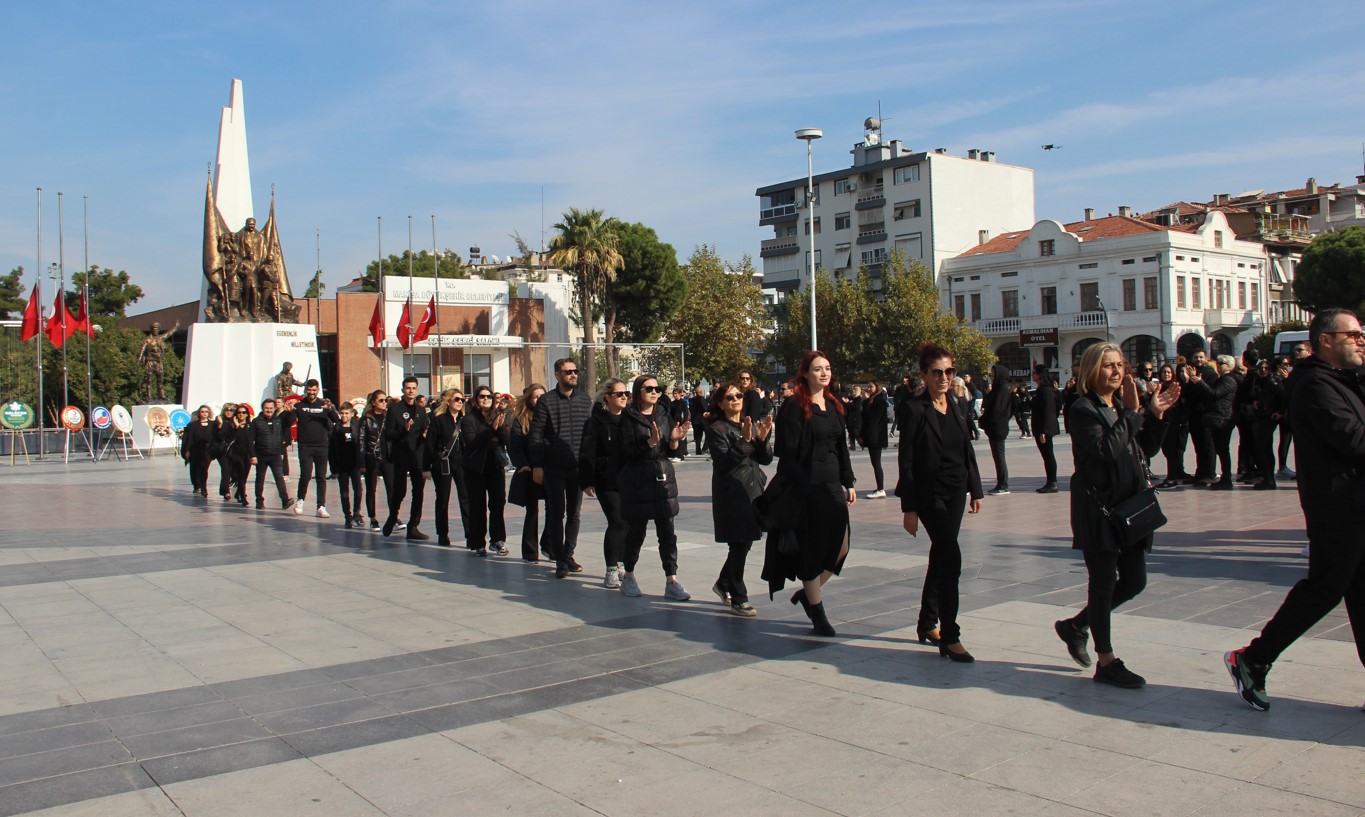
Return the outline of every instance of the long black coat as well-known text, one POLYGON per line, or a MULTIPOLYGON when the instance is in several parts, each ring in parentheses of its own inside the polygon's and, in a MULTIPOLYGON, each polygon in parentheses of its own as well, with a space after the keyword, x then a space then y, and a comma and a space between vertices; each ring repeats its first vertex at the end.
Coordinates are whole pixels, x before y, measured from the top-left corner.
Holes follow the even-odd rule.
POLYGON ((992 377, 989 391, 983 400, 979 425, 989 438, 1000 439, 1009 438, 1009 425, 1013 409, 1012 393, 1008 384, 1008 369, 1003 365, 997 364, 992 367, 992 377))
POLYGON ((1345 529, 1353 536, 1359 536, 1359 526, 1365 522, 1365 391, 1356 372, 1334 369, 1314 356, 1296 363, 1292 372, 1289 413, 1294 439, 1300 501, 1305 514, 1310 538, 1315 530, 1325 526, 1338 531, 1345 529))
POLYGON ((1058 409, 1057 390, 1049 383, 1043 383, 1036 389, 1031 398, 1032 422, 1032 430, 1034 435, 1045 435, 1055 438, 1060 432, 1058 420, 1058 409))
POLYGON ((495 430, 479 410, 473 410, 465 413, 460 422, 459 429, 463 459, 463 469, 466 473, 481 474, 501 474, 503 469, 496 452, 498 448, 508 445, 510 431, 509 424, 510 417, 505 416, 502 426, 495 430))
MULTIPOLYGON (((917 512, 926 507, 932 508, 935 501, 935 481, 943 449, 942 434, 930 394, 926 391, 902 403, 896 421, 904 436, 898 452, 899 478, 894 494, 900 498, 902 513, 917 512)), ((965 411, 955 396, 948 393, 949 414, 961 427, 964 456, 968 472, 967 490, 973 499, 980 499, 984 496, 978 467, 971 441, 971 430, 966 420, 965 411)))
POLYGON ((659 404, 648 417, 631 408, 624 410, 620 428, 621 467, 619 474, 623 517, 627 519, 656 519, 665 505, 672 516, 678 512, 676 475, 670 459, 672 450, 670 437, 674 426, 668 413, 659 404), (649 438, 656 423, 659 433, 658 445, 650 447, 649 438), (666 486, 667 496, 661 500, 658 494, 659 486, 666 486))
POLYGON ((861 437, 866 447, 884 449, 889 447, 888 410, 888 398, 885 390, 879 390, 877 394, 869 397, 864 405, 862 420, 861 437))
POLYGON ((579 467, 579 477, 581 488, 591 487, 598 491, 620 491, 619 473, 621 461, 620 442, 622 414, 613 416, 601 403, 594 406, 591 416, 585 426, 580 444, 579 467))
POLYGON ((1205 379, 1197 383, 1191 382, 1187 386, 1203 409, 1203 421, 1207 427, 1221 429, 1233 421, 1233 404, 1235 396, 1242 383, 1240 373, 1233 371, 1219 377, 1212 381, 1205 379))
MULTIPOLYGON (((1144 464, 1137 456, 1132 445, 1134 441, 1148 459, 1159 452, 1166 432, 1166 422, 1146 412, 1135 412, 1123 407, 1116 392, 1113 399, 1119 415, 1114 423, 1106 415, 1098 398, 1091 392, 1073 402, 1068 412, 1068 417, 1075 467, 1070 486, 1070 513, 1074 549, 1083 550, 1116 551, 1121 545, 1108 519, 1102 513, 1099 502, 1110 507, 1140 492, 1145 486, 1144 464)), ((1149 537, 1139 544, 1150 551, 1153 538, 1149 537)))
POLYGON ((762 536, 752 504, 740 475, 743 471, 772 463, 773 455, 769 444, 771 440, 744 442, 740 425, 721 418, 707 425, 705 433, 707 449, 712 460, 712 508, 716 542, 724 543, 756 541, 762 536))

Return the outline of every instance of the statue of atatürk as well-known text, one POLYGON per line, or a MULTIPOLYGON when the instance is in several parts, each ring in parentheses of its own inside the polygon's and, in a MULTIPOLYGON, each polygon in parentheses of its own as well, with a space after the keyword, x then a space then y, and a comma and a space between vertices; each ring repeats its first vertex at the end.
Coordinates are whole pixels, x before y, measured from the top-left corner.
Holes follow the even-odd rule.
POLYGON ((300 307, 293 302, 275 221, 273 192, 270 213, 263 232, 257 231, 255 219, 249 217, 240 232, 231 232, 213 202, 211 177, 206 195, 203 270, 210 286, 205 309, 207 322, 245 322, 296 323, 300 307))
POLYGON ((304 386, 306 382, 297 380, 292 373, 292 362, 285 362, 280 372, 276 377, 276 398, 282 400, 296 393, 294 388, 304 386))
POLYGON ((164 333, 159 333, 160 323, 153 322, 150 333, 143 341, 137 360, 140 365, 144 366, 146 377, 146 399, 149 404, 155 399, 162 402, 166 400, 163 377, 164 373, 163 363, 167 339, 177 331, 180 325, 178 321, 173 328, 164 333))

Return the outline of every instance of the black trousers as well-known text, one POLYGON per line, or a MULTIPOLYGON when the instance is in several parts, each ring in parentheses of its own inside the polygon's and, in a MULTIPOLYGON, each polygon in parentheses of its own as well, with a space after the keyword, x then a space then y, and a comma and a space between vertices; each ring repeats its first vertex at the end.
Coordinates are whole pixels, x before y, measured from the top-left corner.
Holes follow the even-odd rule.
POLYGON ((1213 479, 1215 467, 1214 447, 1211 429, 1205 424, 1202 417, 1190 421, 1190 440, 1195 450, 1196 460, 1196 466, 1195 477, 1213 479))
POLYGON ((1184 467, 1184 463, 1189 437, 1188 426, 1168 426, 1168 431, 1163 441, 1162 450, 1167 462, 1167 479, 1177 480, 1188 476, 1184 467))
POLYGON ((357 466, 354 470, 336 473, 343 517, 347 519, 360 515, 363 479, 361 469, 357 466))
POLYGON ((1307 526, 1309 546, 1308 576, 1295 584, 1276 613, 1246 651, 1247 657, 1257 663, 1272 663, 1295 641, 1303 635, 1344 599, 1351 624, 1359 660, 1365 666, 1365 541, 1358 530, 1338 525, 1324 525, 1310 520, 1307 526))
POLYGON ((392 463, 386 462, 377 462, 374 467, 364 468, 364 477, 366 512, 371 520, 377 520, 376 505, 376 496, 378 492, 378 483, 381 477, 383 482, 383 493, 387 504, 393 473, 392 463))
POLYGON ((229 457, 229 461, 232 472, 232 480, 236 487, 233 497, 242 501, 246 499, 247 478, 251 467, 249 460, 243 457, 229 457))
POLYGON ((193 491, 206 493, 208 474, 212 459, 206 451, 199 453, 191 453, 189 460, 190 477, 193 491))
POLYGON ((531 482, 528 486, 528 496, 525 508, 521 544, 521 557, 527 561, 536 562, 540 560, 539 548, 545 545, 545 540, 540 528, 540 513, 543 491, 540 487, 531 482))
POLYGON ((1210 429, 1210 433, 1213 444, 1214 453, 1221 466, 1222 480, 1231 481, 1233 477, 1231 451, 1231 436, 1235 427, 1232 422, 1228 422, 1224 427, 1210 429))
POLYGON ((1044 465, 1046 483, 1050 485, 1057 483, 1057 463, 1054 452, 1054 438, 1050 435, 1046 435, 1046 442, 1042 441, 1045 435, 1035 434, 1034 438, 1044 465))
POLYGON ((698 422, 693 425, 694 435, 694 441, 697 455, 703 454, 705 422, 698 422))
POLYGON ((748 602, 749 598, 744 578, 747 556, 752 546, 752 541, 727 542, 728 553, 716 583, 730 595, 732 605, 748 602))
POLYGON ((1254 423, 1249 417, 1238 416, 1235 426, 1238 432, 1238 443, 1236 460, 1237 474, 1246 474, 1254 465, 1254 423))
POLYGON ((257 455, 255 486, 255 497, 258 502, 264 502, 264 487, 267 469, 272 474, 281 502, 285 501, 288 497, 287 487, 283 474, 283 463, 285 458, 283 454, 269 455, 257 455))
POLYGON ((397 522, 402 503, 407 495, 409 480, 412 486, 412 503, 409 514, 409 530, 416 528, 421 521, 425 486, 425 480, 420 463, 413 461, 397 461, 392 463, 393 475, 389 496, 389 519, 397 522))
POLYGON ((470 534, 472 513, 469 506, 465 472, 461 469, 452 469, 450 474, 439 473, 439 467, 432 477, 436 500, 435 525, 438 538, 449 539, 449 510, 452 487, 456 496, 462 531, 467 547, 478 549, 471 544, 470 534))
POLYGON ((604 561, 608 568, 613 567, 624 561, 628 528, 628 524, 621 515, 621 496, 618 490, 599 489, 595 491, 598 502, 606 518, 607 524, 603 542, 604 561))
POLYGON ((995 487, 999 489, 1008 489, 1008 471, 1005 452, 1005 445, 1008 437, 1008 433, 1003 437, 997 438, 989 434, 987 436, 994 465, 997 474, 995 487))
MULTIPOLYGON (((677 561, 678 557, 677 539, 673 516, 662 516, 654 519, 658 543, 659 554, 664 574, 673 577, 678 571, 677 561)), ((624 562, 626 572, 633 573, 638 562, 643 545, 649 520, 629 520, 625 544, 624 562)))
POLYGON ((300 463, 300 471, 297 495, 298 502, 303 502, 308 493, 308 484, 311 478, 315 483, 317 488, 317 504, 321 506, 326 504, 327 485, 326 480, 328 465, 328 451, 326 445, 311 445, 299 444, 298 455, 300 463))
POLYGON ((1070 622, 1077 630, 1091 631, 1097 653, 1112 653, 1110 612, 1133 598, 1145 589, 1146 580, 1145 551, 1142 547, 1131 547, 1115 551, 1088 550, 1083 552, 1089 578, 1087 604, 1070 622))
POLYGON ((1254 460, 1263 482, 1276 485, 1274 434, 1279 427, 1279 421, 1268 418, 1255 420, 1254 429, 1254 442, 1253 446, 1254 460))
POLYGON ((234 474, 230 456, 225 454, 218 457, 217 460, 220 467, 220 472, 219 495, 225 497, 229 496, 232 481, 234 474))
POLYGON ((1280 435, 1278 447, 1278 460, 1279 468, 1283 470, 1288 468, 1288 456, 1290 451, 1292 440, 1292 431, 1287 414, 1280 422, 1279 429, 1280 435))
POLYGON ((918 515, 920 523, 930 540, 928 566, 924 581, 918 626, 921 631, 928 631, 938 626, 942 643, 948 645, 960 643, 960 628, 957 620, 959 609, 959 583, 962 561, 959 534, 966 503, 965 491, 944 502, 937 499, 932 507, 921 508, 918 515))
POLYGON ((505 542, 507 537, 505 522, 506 490, 505 473, 498 459, 490 455, 488 459, 490 466, 478 471, 471 469, 465 471, 465 485, 469 517, 466 540, 468 548, 477 549, 485 547, 487 540, 493 542, 505 542))
POLYGON ((870 446, 867 448, 869 455, 875 480, 876 491, 884 491, 884 475, 881 461, 881 457, 883 449, 878 447, 870 446))
POLYGON ((545 537, 558 566, 566 566, 572 559, 576 550, 582 501, 582 492, 577 471, 556 467, 546 467, 542 470, 546 512, 545 537))

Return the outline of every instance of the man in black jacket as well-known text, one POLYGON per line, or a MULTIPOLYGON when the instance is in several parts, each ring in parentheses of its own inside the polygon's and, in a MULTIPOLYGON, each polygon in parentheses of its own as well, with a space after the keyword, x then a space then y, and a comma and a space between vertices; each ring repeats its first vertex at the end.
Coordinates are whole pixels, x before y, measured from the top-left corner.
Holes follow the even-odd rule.
POLYGON ((1045 364, 1037 364, 1034 368, 1033 378, 1037 386, 1031 398, 1031 409, 1033 424, 1033 435, 1045 467, 1045 484, 1036 490, 1037 493, 1057 493, 1059 489, 1057 481, 1057 464, 1053 449, 1054 439, 1059 433, 1057 393, 1053 383, 1051 373, 1045 364))
POLYGON ((1289 591, 1279 610, 1249 646, 1226 653, 1223 660, 1242 698, 1255 709, 1267 711, 1266 674, 1282 652, 1345 599, 1359 658, 1365 665, 1365 540, 1359 533, 1365 522, 1365 389, 1359 370, 1365 363, 1365 339, 1357 316, 1345 309, 1327 309, 1315 315, 1309 330, 1313 356, 1297 364, 1292 373, 1290 416, 1293 429, 1300 501, 1305 516, 1309 553, 1308 574, 1289 591))
POLYGON ((293 413, 297 423, 297 437, 300 472, 295 513, 301 515, 303 511, 303 503, 307 496, 309 479, 315 480, 317 494, 317 506, 316 515, 321 518, 331 517, 325 506, 327 484, 328 450, 332 427, 337 419, 335 410, 329 400, 319 399, 320 385, 316 379, 309 379, 305 384, 305 397, 294 404, 293 413))
POLYGON ((1012 394, 1009 386, 1007 366, 998 363, 992 366, 990 389, 983 401, 979 425, 987 436, 996 472, 996 484, 988 493, 992 495, 1005 495, 1010 493, 1005 448, 1009 435, 1009 423, 1012 412, 1012 394))
POLYGON ((574 558, 579 530, 582 493, 579 481, 578 462, 583 431, 591 412, 593 401, 586 391, 578 388, 579 369, 575 360, 565 358, 555 361, 554 370, 557 386, 542 396, 537 403, 528 434, 528 453, 534 482, 544 487, 546 515, 544 538, 556 563, 556 578, 565 578, 571 572, 582 572, 583 568, 574 558))
POLYGON ((257 509, 264 508, 263 490, 267 468, 272 473, 283 508, 287 509, 295 503, 288 495, 282 470, 288 438, 288 423, 287 412, 277 412, 277 401, 273 398, 266 398, 262 404, 261 412, 251 423, 255 454, 250 463, 256 466, 255 499, 257 509))
MULTIPOLYGON (((1196 472, 1188 482, 1198 487, 1208 487, 1216 481, 1216 460, 1212 428, 1206 422, 1209 394, 1207 389, 1187 388, 1183 392, 1189 423, 1190 440, 1196 454, 1196 472)), ((1192 354, 1191 363, 1194 374, 1188 378, 1192 385, 1199 383, 1213 384, 1219 378, 1216 371, 1208 362, 1207 353, 1201 348, 1192 354)))
POLYGON ((398 515, 410 481, 412 488, 412 500, 406 532, 406 539, 420 541, 431 538, 417 528, 422 515, 425 479, 424 464, 427 431, 430 425, 430 417, 426 409, 417 404, 418 379, 412 375, 404 378, 402 385, 403 397, 399 402, 388 407, 383 433, 390 446, 389 451, 394 477, 390 486, 389 515, 382 529, 384 535, 389 536, 398 522, 398 515))

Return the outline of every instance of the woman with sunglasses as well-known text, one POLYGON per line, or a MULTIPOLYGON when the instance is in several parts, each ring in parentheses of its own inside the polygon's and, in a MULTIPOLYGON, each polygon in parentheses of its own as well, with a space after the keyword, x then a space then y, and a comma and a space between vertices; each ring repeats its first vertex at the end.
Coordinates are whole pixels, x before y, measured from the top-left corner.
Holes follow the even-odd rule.
POLYGON ((671 459, 688 433, 690 422, 674 425, 667 411, 658 408, 662 390, 655 375, 644 374, 636 378, 633 384, 631 406, 625 412, 620 435, 621 463, 622 517, 628 521, 621 591, 626 596, 640 596, 641 592, 634 574, 649 521, 654 520, 659 546, 659 553, 666 579, 665 598, 685 602, 691 596, 677 579, 677 539, 673 520, 678 512, 677 483, 671 459))
MULTIPOLYGON (((529 431, 536 405, 546 390, 544 384, 534 383, 525 388, 513 407, 508 446, 509 459, 516 472, 525 482, 526 489, 525 510, 521 544, 522 560, 532 563, 538 563, 543 545, 540 541, 539 511, 541 502, 544 496, 542 488, 531 479, 531 471, 529 449, 529 431)), ((519 478, 514 476, 514 482, 519 478)))
POLYGON ((244 405, 237 405, 230 418, 226 418, 222 438, 225 444, 224 458, 231 473, 231 478, 236 486, 231 498, 235 499, 243 506, 249 506, 246 491, 247 478, 254 456, 254 434, 250 427, 250 413, 244 405))
POLYGON ((579 470, 580 484, 585 495, 597 499, 607 521, 603 544, 605 567, 604 587, 614 589, 623 588, 621 564, 624 558, 626 539, 629 525, 622 516, 622 502, 619 473, 621 460, 620 437, 624 412, 629 402, 630 394, 624 380, 611 378, 605 382, 601 396, 584 428, 580 447, 579 470))
POLYGON ((207 482, 209 467, 212 457, 210 452, 217 430, 212 418, 212 409, 207 405, 201 405, 197 410, 194 418, 182 434, 181 455, 189 467, 193 494, 207 498, 207 482))
POLYGON ((505 517, 506 493, 505 470, 497 452, 508 443, 510 429, 507 425, 507 414, 496 406, 496 397, 489 386, 478 386, 474 392, 473 402, 460 424, 464 484, 468 509, 467 546, 479 556, 507 556, 505 517))
POLYGON ((884 488, 884 474, 881 459, 883 451, 889 446, 888 413, 889 400, 886 392, 878 380, 872 379, 870 383, 868 396, 863 407, 863 415, 861 421, 861 440, 868 452, 875 480, 875 490, 865 496, 869 499, 885 498, 886 494, 884 488))
POLYGON ((956 374, 950 352, 929 342, 920 347, 919 363, 926 389, 902 403, 897 421, 904 434, 898 455, 899 481, 894 493, 900 498, 904 529, 914 538, 922 522, 931 543, 917 626, 918 641, 938 646, 940 655, 959 663, 972 663, 975 658, 962 646, 957 618, 959 607, 959 583, 962 559, 959 536, 964 510, 974 514, 981 511, 983 492, 966 413, 950 389, 956 374))
POLYGON ((376 510, 376 495, 379 481, 382 477, 384 494, 387 501, 389 487, 393 474, 393 467, 388 458, 388 443, 383 434, 388 402, 384 389, 377 389, 369 395, 361 420, 361 437, 362 469, 365 493, 365 509, 370 518, 370 530, 375 531, 381 530, 376 510))
POLYGON ((233 475, 232 465, 228 456, 229 449, 228 445, 233 436, 231 427, 235 420, 237 404, 230 402, 225 402, 222 407, 221 412, 214 422, 215 437, 211 452, 220 467, 219 495, 226 501, 230 500, 233 475))
POLYGON ((455 488, 462 526, 467 544, 469 540, 468 513, 463 471, 463 458, 459 450, 460 438, 459 430, 465 401, 464 394, 458 389, 448 389, 441 394, 433 411, 427 441, 432 480, 436 496, 435 524, 438 535, 438 546, 452 547, 449 535, 449 509, 451 490, 455 488))
POLYGON ((817 350, 803 355, 790 397, 784 399, 775 424, 775 453, 779 460, 776 477, 800 496, 800 517, 792 526, 797 546, 794 552, 784 552, 782 535, 774 530, 767 539, 762 577, 769 583, 770 598, 792 578, 802 581, 802 588, 791 597, 792 604, 801 603, 818 636, 833 637, 837 633, 828 620, 823 603, 822 588, 829 579, 840 572, 849 550, 849 507, 856 503, 855 482, 850 459, 842 405, 830 388, 832 369, 829 358, 817 350))
POLYGON ((736 616, 753 617, 758 613, 749 602, 744 576, 745 564, 753 542, 762 536, 752 501, 763 490, 766 480, 760 466, 771 464, 773 456, 768 441, 773 421, 769 415, 756 422, 743 414, 744 391, 735 383, 724 383, 714 391, 709 413, 714 419, 706 427, 706 441, 712 464, 712 510, 716 541, 728 545, 728 556, 712 589, 736 616))

